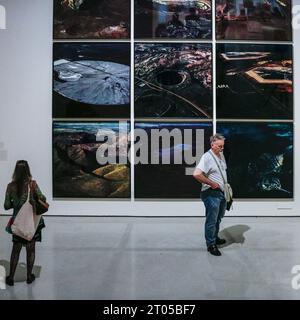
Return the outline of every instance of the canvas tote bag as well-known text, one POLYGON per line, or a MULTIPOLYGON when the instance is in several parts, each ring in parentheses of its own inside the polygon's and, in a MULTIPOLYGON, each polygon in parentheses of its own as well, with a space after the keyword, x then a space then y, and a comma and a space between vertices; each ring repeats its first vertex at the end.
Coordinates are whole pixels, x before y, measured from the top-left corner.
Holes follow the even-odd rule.
POLYGON ((222 177, 224 184, 224 197, 227 203, 227 204, 229 203, 228 207, 227 205, 227 209, 228 211, 231 207, 233 200, 233 191, 230 185, 224 177, 224 176, 220 167, 217 160, 216 159, 212 152, 210 150, 210 153, 212 157, 216 163, 222 177))
POLYGON ((41 216, 35 214, 32 206, 29 201, 30 193, 30 184, 28 184, 28 194, 26 202, 23 204, 16 217, 11 227, 13 234, 25 239, 29 241, 31 241, 36 231, 36 230, 41 218, 41 216))

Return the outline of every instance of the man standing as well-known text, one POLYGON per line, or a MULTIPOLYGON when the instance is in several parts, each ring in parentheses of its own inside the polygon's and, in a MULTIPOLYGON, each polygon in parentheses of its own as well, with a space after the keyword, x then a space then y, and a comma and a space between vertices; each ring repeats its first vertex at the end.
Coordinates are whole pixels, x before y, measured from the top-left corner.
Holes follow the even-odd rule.
POLYGON ((219 134, 214 134, 210 139, 211 145, 211 149, 202 156, 193 174, 194 178, 198 181, 202 183, 201 198, 204 203, 206 210, 205 233, 205 237, 208 251, 213 255, 218 256, 222 255, 217 246, 227 243, 225 239, 220 239, 218 235, 220 223, 226 211, 226 201, 224 195, 224 178, 227 182, 227 176, 226 172, 227 166, 223 153, 225 138, 219 134))

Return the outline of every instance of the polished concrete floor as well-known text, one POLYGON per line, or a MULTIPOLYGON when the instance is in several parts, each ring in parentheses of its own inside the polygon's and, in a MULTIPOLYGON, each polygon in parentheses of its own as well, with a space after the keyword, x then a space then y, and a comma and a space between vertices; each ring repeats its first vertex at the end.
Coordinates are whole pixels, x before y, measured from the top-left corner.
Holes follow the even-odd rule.
MULTIPOLYGON (((47 226, 43 234, 43 242, 37 245, 37 255, 34 271, 38 278, 32 285, 24 283, 26 271, 24 248, 22 251, 16 277, 15 286, 0 290, 0 299, 178 299, 300 299, 300 290, 293 289, 292 284, 293 275, 291 271, 294 265, 300 265, 300 218, 224 218, 222 225, 222 235, 229 242, 222 249, 222 257, 215 257, 207 253, 203 236, 204 218, 148 218, 78 217, 74 218, 56 217, 46 217, 47 226)), ((0 265, 8 269, 11 246, 10 236, 3 230, 8 217, 0 217, 0 265)))

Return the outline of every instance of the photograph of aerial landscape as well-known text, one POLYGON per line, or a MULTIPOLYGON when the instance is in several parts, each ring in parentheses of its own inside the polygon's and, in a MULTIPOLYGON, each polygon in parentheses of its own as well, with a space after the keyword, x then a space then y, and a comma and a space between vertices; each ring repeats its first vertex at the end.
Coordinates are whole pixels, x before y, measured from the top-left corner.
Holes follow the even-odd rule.
POLYGON ((292 27, 291 4, 291 0, 216 0, 216 40, 250 40, 273 41, 292 41, 292 27))
POLYGON ((135 72, 134 85, 135 118, 190 118, 211 119, 213 115, 212 100, 212 53, 210 44, 192 44, 188 43, 184 44, 174 43, 135 43, 135 72))
POLYGON ((140 39, 168 38, 187 39, 211 39, 212 35, 212 17, 211 0, 134 0, 135 20, 135 38, 140 39))
POLYGON ((273 120, 279 119, 293 120, 293 64, 292 45, 256 44, 217 44, 216 61, 216 76, 217 118, 232 119, 268 119, 273 120))
POLYGON ((59 122, 57 121, 53 123, 53 198, 130 198, 130 166, 127 160, 128 150, 128 142, 129 122, 59 122), (105 164, 104 160, 99 163, 96 153, 100 147, 104 149, 100 155, 104 154, 101 159, 106 159, 112 154, 111 159, 116 159, 105 164), (116 139, 107 140, 108 137, 112 137, 113 132, 116 139))
POLYGON ((54 0, 54 25, 53 32, 54 39, 126 39, 130 38, 130 0, 54 0))
POLYGON ((239 122, 219 123, 217 125, 217 131, 225 136, 226 140, 224 153, 226 158, 228 170, 228 180, 233 188, 234 198, 293 198, 293 123, 271 122, 267 123, 261 122, 239 122))
POLYGON ((201 186, 186 169, 193 170, 203 153, 209 149, 209 138, 212 134, 213 130, 212 122, 135 122, 135 130, 145 130, 148 137, 141 138, 139 144, 135 144, 135 154, 140 157, 139 149, 145 153, 145 147, 149 154, 148 163, 144 163, 139 159, 135 159, 135 198, 172 199, 188 199, 199 198, 201 186), (173 138, 167 139, 164 132, 163 139, 159 140, 160 144, 154 143, 158 137, 154 135, 155 130, 160 131, 163 135, 163 130, 168 132, 173 138), (189 134, 183 130, 189 131, 189 134), (150 161, 152 156, 152 163, 150 161))
POLYGON ((94 43, 90 42, 82 43, 72 43, 54 43, 53 60, 53 118, 92 118, 96 117, 113 118, 130 118, 130 43, 94 43))

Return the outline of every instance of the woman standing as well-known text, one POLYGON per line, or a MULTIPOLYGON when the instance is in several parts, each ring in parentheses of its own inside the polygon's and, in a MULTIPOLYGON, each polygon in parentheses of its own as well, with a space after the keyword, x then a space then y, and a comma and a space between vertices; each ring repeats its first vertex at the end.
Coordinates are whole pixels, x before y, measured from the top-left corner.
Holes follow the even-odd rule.
POLYGON ((13 209, 13 214, 5 230, 12 235, 13 245, 10 262, 10 274, 6 278, 6 284, 12 286, 14 285, 14 277, 19 258, 20 253, 22 246, 26 246, 27 270, 27 283, 30 284, 35 280, 35 276, 32 272, 35 258, 35 245, 36 241, 41 241, 41 231, 45 226, 42 216, 32 241, 28 241, 12 233, 11 225, 12 225, 18 213, 23 205, 27 200, 28 196, 28 190, 30 190, 29 201, 35 209, 35 202, 39 199, 46 201, 46 197, 41 192, 35 180, 32 179, 28 163, 24 160, 17 161, 13 175, 12 182, 8 184, 6 194, 4 206, 5 210, 13 209))

